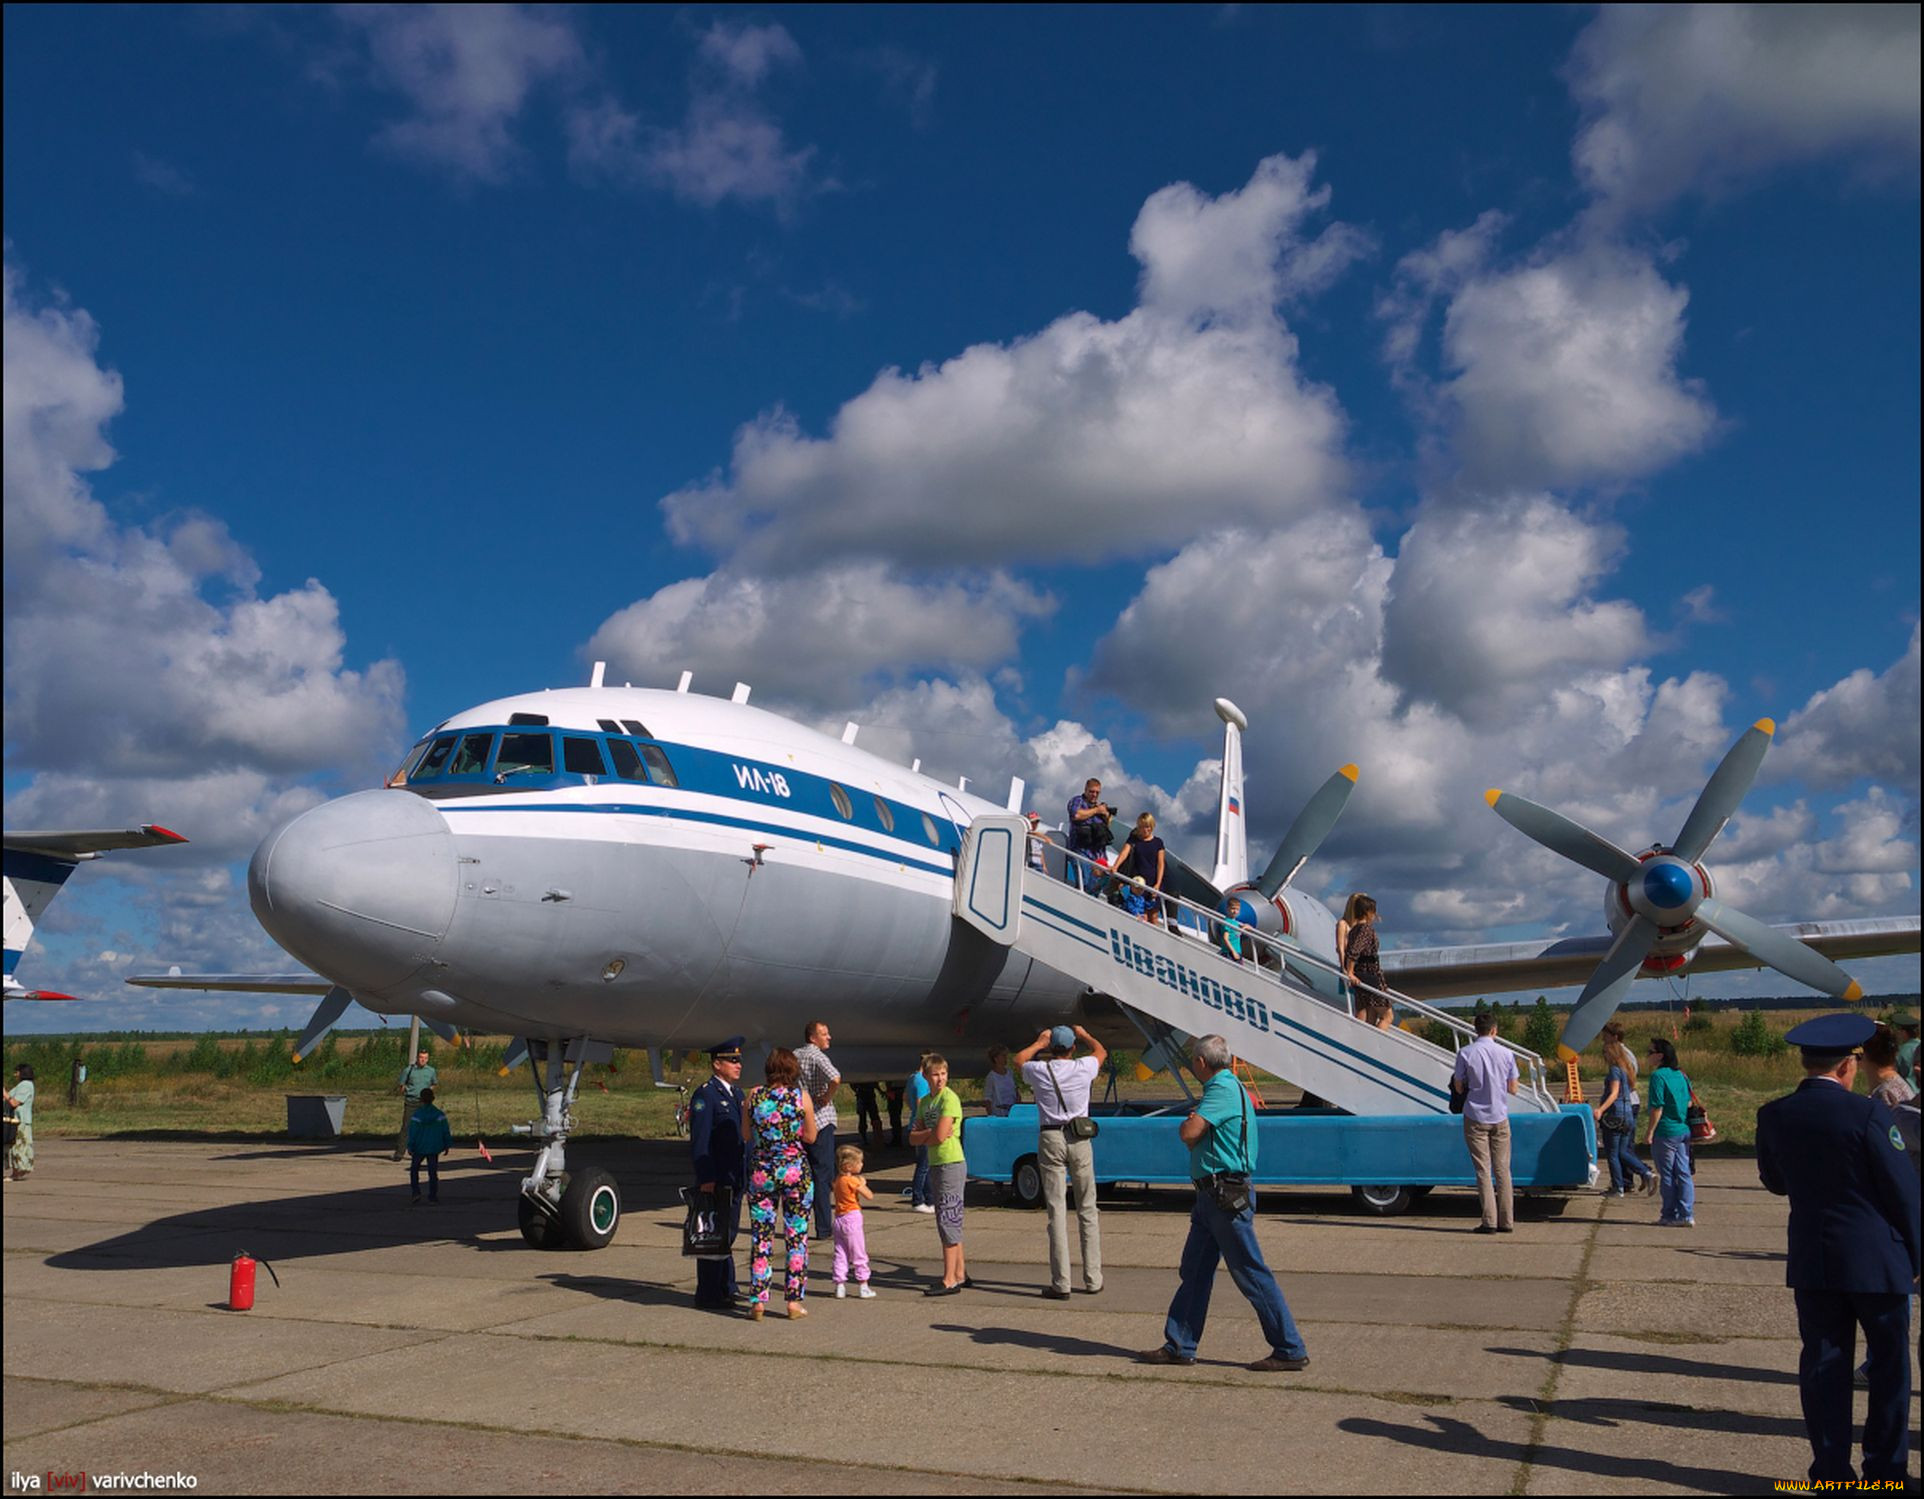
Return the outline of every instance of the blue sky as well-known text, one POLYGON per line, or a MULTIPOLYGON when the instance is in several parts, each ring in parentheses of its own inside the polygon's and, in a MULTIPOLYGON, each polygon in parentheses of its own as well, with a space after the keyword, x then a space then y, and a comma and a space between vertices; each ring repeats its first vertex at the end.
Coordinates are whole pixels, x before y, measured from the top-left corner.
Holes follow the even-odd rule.
MULTIPOLYGON (((1630 845, 1669 837, 1722 749, 1761 714, 1784 726, 1761 781, 1711 857, 1723 892, 1767 919, 1918 910, 1918 30, 1915 10, 1717 9, 619 10, 11 8, 5 17, 7 415, 6 784, 9 826, 160 820, 196 839, 192 851, 90 867, 55 908, 25 978, 105 994, 132 968, 276 964, 245 907, 243 861, 273 821, 379 774, 422 727, 479 699, 584 678, 592 658, 639 683, 755 684, 758 698, 984 785, 1020 773, 1050 803, 1092 769, 1206 843, 1217 692, 1250 710, 1250 804, 1259 843, 1344 759, 1364 766, 1357 802, 1309 877, 1320 890, 1372 889, 1398 942, 1596 928, 1596 882, 1541 858, 1481 805, 1489 783, 1560 805, 1630 845)), ((301 1007, 115 997, 101 1023, 219 1023, 301 1007)), ((1916 987, 1909 958, 1864 966, 1869 987, 1916 987)))

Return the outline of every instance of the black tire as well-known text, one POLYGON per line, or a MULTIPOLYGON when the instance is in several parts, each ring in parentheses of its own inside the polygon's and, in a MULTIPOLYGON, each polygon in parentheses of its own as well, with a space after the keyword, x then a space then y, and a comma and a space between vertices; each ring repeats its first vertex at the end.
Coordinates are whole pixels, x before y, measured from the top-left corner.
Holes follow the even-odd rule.
POLYGON ((1412 1185, 1409 1190, 1413 1202, 1420 1201, 1430 1195, 1434 1189, 1434 1184, 1412 1185))
POLYGON ((1373 1185, 1369 1186, 1352 1186, 1352 1198, 1360 1210, 1371 1215, 1386 1217, 1399 1215, 1407 1210, 1413 1200, 1413 1191, 1409 1186, 1373 1185))
POLYGON ((1017 1205, 1029 1208, 1036 1208, 1042 1205, 1042 1186, 1039 1163, 1036 1156, 1030 1155, 1019 1158, 1014 1167, 1010 1184, 1012 1195, 1017 1205))
POLYGON ((613 1175, 602 1168, 589 1167, 571 1174, 562 1196, 560 1207, 560 1228, 566 1244, 579 1250, 599 1250, 612 1241, 621 1216, 619 1191, 613 1175))
POLYGON ((563 1237, 559 1220, 524 1195, 517 1199, 517 1216, 519 1228, 526 1243, 531 1247, 543 1250, 562 1248, 563 1237))

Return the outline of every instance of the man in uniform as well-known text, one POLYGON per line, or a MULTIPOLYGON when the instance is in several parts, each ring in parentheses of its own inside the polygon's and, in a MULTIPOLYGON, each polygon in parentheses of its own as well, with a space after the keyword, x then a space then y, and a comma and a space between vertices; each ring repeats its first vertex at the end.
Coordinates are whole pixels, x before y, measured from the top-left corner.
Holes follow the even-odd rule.
POLYGON ((421 1096, 424 1091, 435 1086, 437 1082, 437 1071, 430 1063, 428 1050, 423 1046, 412 1063, 404 1067, 399 1077, 399 1086, 404 1098, 401 1124, 392 1158, 398 1161, 409 1157, 408 1144, 409 1122, 421 1106, 421 1096))
POLYGON ((1756 1143, 1759 1175, 1770 1192, 1791 1198, 1787 1284, 1793 1289, 1802 1343, 1799 1376, 1802 1410, 1814 1458, 1808 1471, 1812 1480, 1851 1480, 1852 1379, 1857 1327, 1863 1326, 1868 1350, 1869 1404, 1863 1439, 1863 1479, 1906 1481, 1910 1395, 1910 1297, 1917 1287, 1920 1247, 1918 1180, 1889 1110, 1875 1099, 1853 1094, 1858 1049, 1875 1031, 1874 1022, 1862 1015, 1837 1014, 1804 1022, 1785 1037, 1801 1049, 1806 1078, 1796 1091, 1759 1109, 1756 1143))
POLYGON ((697 1261, 696 1304, 703 1307, 730 1308, 738 1297, 732 1245, 739 1233, 743 1193, 747 1177, 746 1152, 741 1133, 741 1115, 744 1096, 740 1086, 743 1038, 737 1035, 709 1049, 712 1077, 697 1089, 689 1105, 689 1133, 697 1192, 715 1192, 728 1230, 729 1253, 715 1257, 700 1257, 697 1261))

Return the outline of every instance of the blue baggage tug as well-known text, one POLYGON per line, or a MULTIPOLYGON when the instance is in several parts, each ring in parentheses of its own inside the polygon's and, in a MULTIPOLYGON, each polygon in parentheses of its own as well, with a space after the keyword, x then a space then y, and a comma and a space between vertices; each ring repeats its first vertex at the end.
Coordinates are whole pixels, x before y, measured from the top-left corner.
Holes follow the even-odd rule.
MULTIPOLYGON (((1349 1188, 1359 1207, 1379 1215, 1397 1215, 1436 1186, 1476 1186, 1459 1115, 1356 1116, 1334 1109, 1263 1109, 1252 1114, 1260 1137, 1258 1187, 1349 1188)), ((1190 1105, 1180 1102, 1130 1102, 1093 1108, 1101 1130, 1093 1145, 1097 1183, 1189 1184, 1188 1155, 1176 1132, 1190 1105)), ((1512 1182, 1518 1193, 1565 1191, 1589 1187, 1595 1180, 1596 1135, 1592 1111, 1584 1104, 1565 1104, 1557 1113, 1512 1113, 1512 1182)), ((1037 1157, 1038 1117, 1033 1104, 1020 1104, 1006 1118, 970 1117, 963 1122, 963 1142, 971 1179, 1005 1184, 1019 1202, 1034 1206, 1042 1199, 1037 1157)))

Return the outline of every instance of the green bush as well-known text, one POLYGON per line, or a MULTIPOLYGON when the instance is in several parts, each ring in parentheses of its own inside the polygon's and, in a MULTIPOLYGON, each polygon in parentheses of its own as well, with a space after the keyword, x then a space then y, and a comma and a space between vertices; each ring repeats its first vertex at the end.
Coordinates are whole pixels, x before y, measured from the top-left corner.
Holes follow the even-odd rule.
POLYGON ((1561 1028, 1557 1015, 1549 1007, 1546 997, 1540 995, 1524 1020, 1522 1038, 1522 1044, 1540 1057, 1552 1057, 1555 1053, 1561 1028))
POLYGON ((1683 1023, 1682 1029, 1685 1034, 1697 1034, 1706 1033, 1714 1029, 1714 1023, 1710 1016, 1698 1010, 1694 1010, 1689 1019, 1683 1023))
POLYGON ((1735 1055, 1749 1057, 1775 1057, 1784 1053, 1789 1047, 1783 1035, 1769 1028, 1761 1011, 1753 1010, 1747 1012, 1732 1030, 1730 1036, 1730 1050, 1735 1055))

